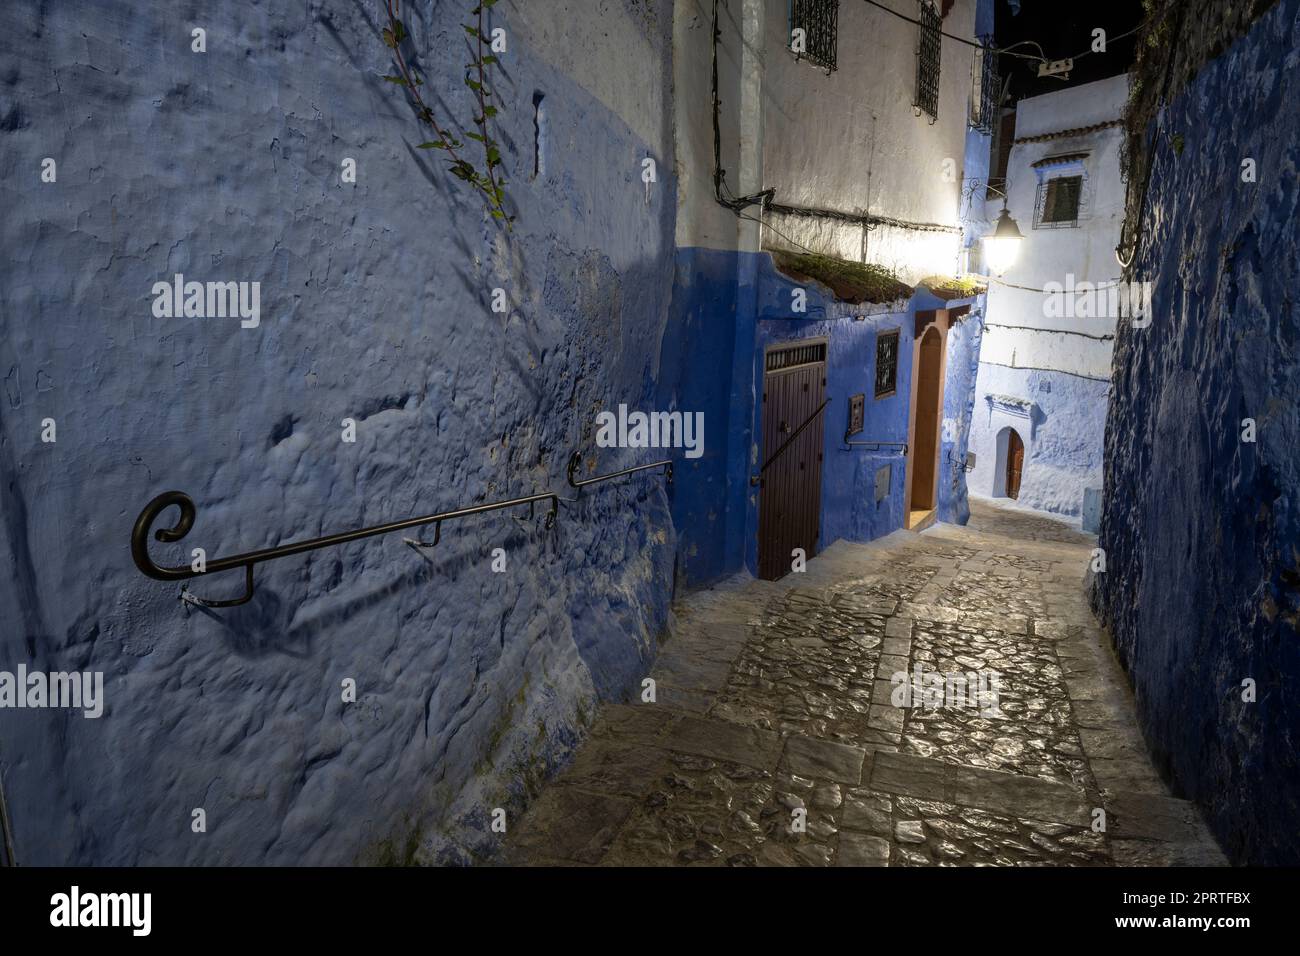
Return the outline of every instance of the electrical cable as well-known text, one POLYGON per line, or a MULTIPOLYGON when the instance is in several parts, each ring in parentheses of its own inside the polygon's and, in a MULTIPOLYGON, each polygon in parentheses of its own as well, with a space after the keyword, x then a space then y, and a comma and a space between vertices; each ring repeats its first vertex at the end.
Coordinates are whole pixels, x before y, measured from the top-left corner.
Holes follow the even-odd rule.
MULTIPOLYGON (((865 0, 865 2, 910 23, 920 26, 924 26, 921 21, 911 18, 880 3, 875 0, 865 0)), ((975 48, 983 48, 982 44, 954 35, 945 32, 940 30, 940 35, 975 48)))
POLYGON ((1115 334, 1098 335, 1071 330, 1059 329, 1053 329, 986 322, 984 328, 1000 328, 1047 333, 1051 334, 1072 335, 1100 341, 1107 341, 1114 340, 1115 334))
POLYGON ((823 253, 819 253, 794 239, 774 227, 764 219, 750 215, 740 210, 735 210, 739 218, 758 223, 792 244, 804 250, 808 253, 814 255, 824 255, 823 253))
MULTIPOLYGON (((1138 32, 1145 24, 1145 19, 1130 30, 1114 38, 1107 38, 1106 43, 1110 44, 1126 38, 1138 32)), ((1081 53, 1069 58, 1076 61, 1097 51, 1090 47, 1081 53)))

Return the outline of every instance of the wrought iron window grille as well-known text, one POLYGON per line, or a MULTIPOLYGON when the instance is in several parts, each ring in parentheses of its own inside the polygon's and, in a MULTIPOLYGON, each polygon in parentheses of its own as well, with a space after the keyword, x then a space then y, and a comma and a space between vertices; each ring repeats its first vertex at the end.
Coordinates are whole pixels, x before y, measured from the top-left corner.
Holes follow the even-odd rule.
POLYGON ((981 46, 974 53, 973 78, 974 86, 972 91, 970 129, 992 135, 997 127, 999 102, 1001 94, 1001 80, 998 69, 998 56, 993 44, 993 36, 987 35, 980 37, 981 46))
POLYGON ((837 39, 839 0, 789 0, 788 17, 790 48, 796 59, 801 59, 826 70, 828 75, 837 69, 837 39))
POLYGON ((810 344, 778 349, 773 349, 767 352, 765 359, 765 371, 770 372, 785 370, 808 364, 813 364, 826 361, 826 342, 816 342, 810 344))
POLYGON ((1050 177, 1038 183, 1035 206, 1034 229, 1074 228, 1090 216, 1091 195, 1084 175, 1050 177))
POLYGON ((874 399, 882 399, 895 395, 897 388, 896 381, 899 344, 899 331, 895 330, 879 333, 876 342, 876 357, 874 391, 874 399))
POLYGON ((939 12, 929 0, 921 0, 919 11, 919 33, 917 53, 917 70, 916 97, 913 105, 919 115, 923 113, 929 115, 931 124, 937 121, 939 101, 939 83, 941 62, 942 22, 939 12))

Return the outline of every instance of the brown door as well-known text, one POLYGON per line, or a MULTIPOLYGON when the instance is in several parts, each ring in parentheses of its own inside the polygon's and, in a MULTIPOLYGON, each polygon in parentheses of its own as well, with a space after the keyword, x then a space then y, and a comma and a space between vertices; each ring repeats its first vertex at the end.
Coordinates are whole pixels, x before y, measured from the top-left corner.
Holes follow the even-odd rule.
POLYGON ((1016 431, 1012 429, 1008 433, 1006 479, 1006 495, 1013 499, 1017 499, 1019 493, 1023 466, 1024 448, 1023 443, 1016 431))
MULTIPOLYGON (((758 550, 760 579, 775 580, 790 572, 795 548, 801 548, 808 559, 814 557, 819 533, 821 471, 824 423, 819 415, 767 468, 760 481, 759 534, 758 550)), ((825 343, 814 343, 772 350, 767 353, 761 412, 763 437, 760 464, 767 462, 801 425, 814 416, 825 397, 825 343)))

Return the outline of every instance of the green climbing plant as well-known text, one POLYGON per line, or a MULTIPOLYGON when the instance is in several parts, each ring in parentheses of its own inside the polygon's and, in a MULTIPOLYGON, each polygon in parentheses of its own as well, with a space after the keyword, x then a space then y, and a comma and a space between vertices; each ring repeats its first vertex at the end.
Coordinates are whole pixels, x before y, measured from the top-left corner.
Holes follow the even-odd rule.
POLYGON ((419 148, 440 150, 446 153, 450 172, 479 193, 491 215, 509 228, 514 219, 505 212, 505 188, 500 147, 491 134, 489 121, 499 114, 489 82, 489 69, 498 64, 490 39, 484 32, 484 15, 498 0, 482 0, 469 12, 474 22, 462 25, 467 35, 471 61, 466 66, 464 84, 473 94, 475 107, 469 124, 455 122, 453 118, 440 117, 425 101, 421 93, 423 79, 416 73, 402 47, 411 36, 400 17, 400 0, 382 0, 387 23, 382 30, 382 40, 392 53, 397 72, 383 79, 407 90, 418 119, 434 132, 434 138, 418 144, 419 148), (484 164, 481 168, 468 158, 465 143, 454 135, 452 129, 474 127, 476 132, 465 132, 464 136, 481 144, 484 164))

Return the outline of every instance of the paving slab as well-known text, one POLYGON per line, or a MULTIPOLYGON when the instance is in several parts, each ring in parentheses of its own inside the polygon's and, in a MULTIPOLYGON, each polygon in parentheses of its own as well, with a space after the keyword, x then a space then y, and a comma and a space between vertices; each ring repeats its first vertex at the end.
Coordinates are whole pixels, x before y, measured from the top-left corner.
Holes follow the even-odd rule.
POLYGON ((1133 697, 1103 630, 1093 621, 1084 592, 1084 571, 1095 539, 1058 520, 972 498, 972 521, 964 528, 938 524, 919 534, 901 531, 869 544, 838 542, 809 563, 808 572, 767 583, 738 576, 677 601, 655 665, 656 702, 604 703, 570 764, 545 785, 504 839, 500 862, 534 865, 671 866, 966 866, 1221 865, 1226 861, 1193 805, 1173 797, 1154 769, 1137 726, 1133 697), (999 705, 993 711, 950 696, 946 677, 940 699, 919 707, 895 707, 890 676, 919 666, 943 674, 999 675, 999 705), (1097 808, 1105 808, 1107 831, 1092 830, 1097 808))

